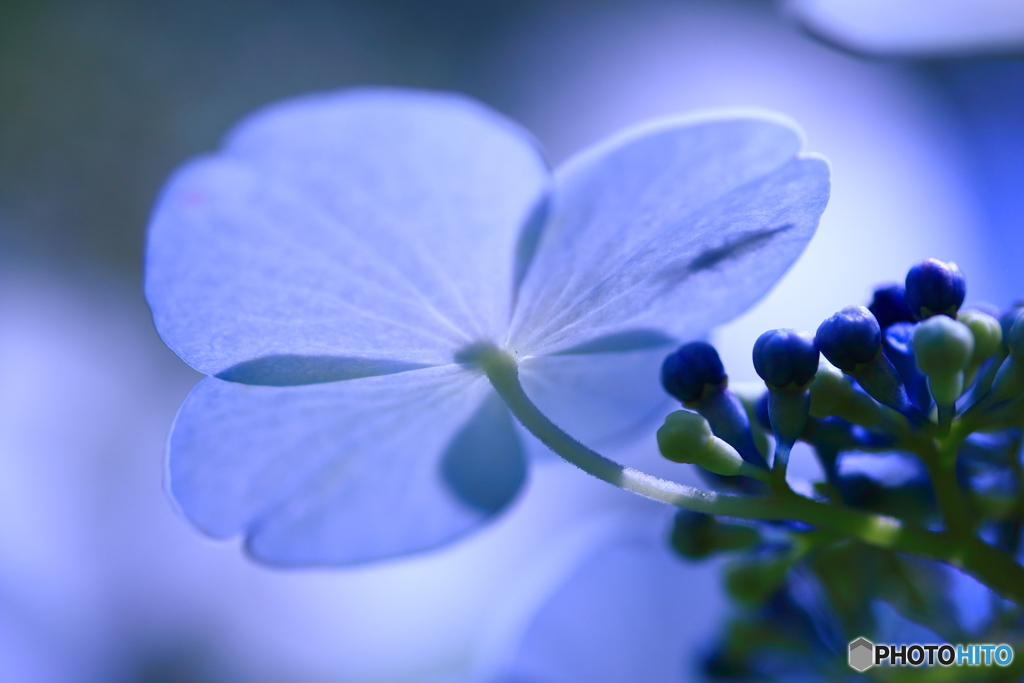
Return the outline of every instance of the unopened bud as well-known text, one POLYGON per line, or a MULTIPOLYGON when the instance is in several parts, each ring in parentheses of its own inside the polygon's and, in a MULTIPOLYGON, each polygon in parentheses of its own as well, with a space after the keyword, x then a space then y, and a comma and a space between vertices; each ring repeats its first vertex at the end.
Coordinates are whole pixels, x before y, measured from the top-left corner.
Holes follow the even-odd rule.
POLYGON ((974 348, 974 338, 970 329, 964 324, 953 320, 945 316, 936 316, 919 324, 914 331, 913 346, 919 368, 929 376, 950 374, 961 371, 969 364, 974 348))
POLYGON ((684 345, 667 357, 662 365, 661 376, 662 383, 667 392, 683 403, 698 401, 710 391, 716 391, 725 384, 727 377, 718 353, 711 345, 704 342, 693 342, 684 345))
POLYGON ((728 476, 739 474, 743 464, 743 460, 734 448, 721 439, 714 436, 706 419, 696 413, 688 411, 675 411, 667 416, 664 423, 657 431, 657 440, 661 454, 672 462, 695 464, 717 474, 728 476))
POLYGON ((939 314, 955 317, 965 298, 966 288, 965 277, 954 262, 943 262, 933 258, 929 258, 913 266, 908 273, 905 282, 905 301, 912 314, 919 320, 926 319, 939 314))
POLYGON ((814 336, 806 332, 789 329, 780 329, 766 332, 759 337, 753 348, 753 361, 756 373, 772 388, 805 389, 813 378, 818 368, 820 356, 814 336))
POLYGON ((877 321, 868 309, 862 306, 848 306, 824 321, 819 327, 815 336, 817 346, 828 361, 845 372, 852 373, 860 366, 874 360, 881 348, 881 336, 880 327, 877 321))
POLYGON ((915 319, 905 301, 905 288, 903 284, 894 283, 876 288, 871 302, 867 308, 875 317, 883 331, 892 325, 901 322, 914 322, 915 319))
POLYGON ((971 360, 971 364, 979 364, 984 360, 998 352, 1002 343, 1002 330, 998 319, 988 314, 977 310, 971 309, 959 312, 957 321, 967 326, 971 331, 974 341, 974 349, 971 360))
POLYGON ((969 327, 946 316, 941 315, 929 318, 917 326, 914 332, 913 343, 914 351, 918 366, 929 378, 929 387, 937 404, 947 406, 953 405, 962 392, 964 381, 963 371, 968 367, 974 350, 974 337, 969 327))
POLYGON ((841 371, 825 359, 821 359, 815 376, 809 388, 810 396, 810 417, 821 418, 835 415, 852 391, 851 383, 841 371))

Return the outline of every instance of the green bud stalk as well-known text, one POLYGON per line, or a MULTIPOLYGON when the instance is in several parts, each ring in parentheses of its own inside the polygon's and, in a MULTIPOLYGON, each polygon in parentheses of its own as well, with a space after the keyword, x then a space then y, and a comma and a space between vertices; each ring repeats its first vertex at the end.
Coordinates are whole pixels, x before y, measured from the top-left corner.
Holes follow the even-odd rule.
POLYGON ((769 386, 768 408, 770 418, 776 439, 776 447, 772 465, 778 476, 784 479, 792 447, 805 428, 809 412, 809 393, 806 388, 784 389, 769 386))
POLYGON ((849 422, 869 428, 882 429, 886 427, 888 420, 883 408, 870 397, 854 390, 848 377, 841 371, 822 357, 816 375, 809 388, 810 399, 809 416, 816 418, 822 418, 830 416, 837 416, 849 422))
POLYGON ((657 440, 660 451, 664 457, 674 462, 698 465, 716 474, 727 476, 743 475, 763 477, 759 469, 746 463, 732 446, 714 435, 707 420, 695 412, 680 410, 669 414, 657 432, 657 440))

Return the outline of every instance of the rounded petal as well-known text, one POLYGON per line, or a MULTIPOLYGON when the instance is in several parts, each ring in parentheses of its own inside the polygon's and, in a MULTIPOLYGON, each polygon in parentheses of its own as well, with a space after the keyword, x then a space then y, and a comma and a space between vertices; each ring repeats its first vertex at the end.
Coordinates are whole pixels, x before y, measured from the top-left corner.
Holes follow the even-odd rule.
POLYGON ((520 290, 509 345, 523 355, 572 352, 597 340, 633 329, 645 329, 681 339, 698 337, 716 324, 727 321, 759 299, 799 256, 814 232, 829 195, 829 168, 822 159, 801 154, 802 140, 798 131, 778 117, 739 115, 674 119, 639 127, 578 155, 557 170, 550 216, 520 290))
POLYGON ((164 190, 151 220, 146 265, 146 292, 160 336, 185 360, 200 371, 250 383, 288 385, 382 374, 451 361, 454 352, 470 342, 501 340, 508 322, 517 235, 549 181, 547 168, 527 134, 503 116, 461 95, 394 89, 365 89, 300 98, 266 108, 242 123, 229 137, 222 152, 194 160, 180 169, 164 190))
POLYGON ((207 378, 199 383, 181 409, 169 439, 168 486, 186 516, 209 535, 222 538, 244 533, 250 553, 269 563, 288 565, 332 565, 359 562, 427 549, 448 542, 486 522, 507 505, 523 485, 527 471, 513 420, 481 375, 456 365, 341 382, 291 387, 254 386, 207 378))
POLYGON ((789 0, 787 7, 810 32, 822 39, 852 51, 874 55, 913 57, 949 57, 1019 51, 1024 45, 1024 4, 1016 0, 854 0, 789 0))

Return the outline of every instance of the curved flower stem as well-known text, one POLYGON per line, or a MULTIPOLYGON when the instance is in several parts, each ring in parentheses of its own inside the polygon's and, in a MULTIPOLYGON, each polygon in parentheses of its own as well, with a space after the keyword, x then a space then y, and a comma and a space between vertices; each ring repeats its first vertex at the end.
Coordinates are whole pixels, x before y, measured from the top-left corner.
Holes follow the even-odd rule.
POLYGON ((812 500, 793 493, 776 494, 771 496, 749 497, 718 494, 664 479, 624 466, 601 455, 576 440, 548 419, 526 395, 519 381, 517 361, 506 353, 493 347, 479 348, 474 358, 517 420, 536 437, 562 458, 591 475, 618 487, 673 506, 705 513, 751 519, 798 520, 852 537, 872 545, 939 560, 961 567, 1001 595, 1024 605, 1024 569, 1005 554, 974 537, 960 538, 907 526, 897 519, 812 500))

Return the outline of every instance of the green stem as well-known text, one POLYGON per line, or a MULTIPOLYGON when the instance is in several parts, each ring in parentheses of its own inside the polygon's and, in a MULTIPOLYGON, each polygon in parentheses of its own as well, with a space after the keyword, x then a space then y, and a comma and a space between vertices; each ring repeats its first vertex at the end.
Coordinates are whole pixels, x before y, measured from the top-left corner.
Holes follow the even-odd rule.
POLYGON ((947 532, 955 539, 965 539, 971 536, 966 498, 956 476, 957 453, 962 442, 967 434, 966 425, 958 420, 952 423, 950 431, 943 437, 931 442, 930 447, 922 456, 928 468, 939 506, 943 516, 947 532))
POLYGON ((711 514, 750 519, 798 520, 852 537, 876 546, 944 561, 962 568, 1005 597, 1019 603, 1024 603, 1024 569, 1009 557, 972 536, 954 540, 951 536, 904 525, 900 520, 812 500, 793 493, 763 497, 749 497, 719 494, 656 477, 610 460, 577 441, 548 419, 526 395, 519 381, 517 361, 506 353, 493 347, 480 347, 473 359, 483 370, 516 419, 530 432, 559 456, 591 475, 618 487, 673 506, 711 514))
POLYGON ((793 443, 789 441, 786 441, 776 438, 776 446, 772 462, 772 475, 775 480, 784 484, 786 480, 786 475, 789 458, 793 443))

